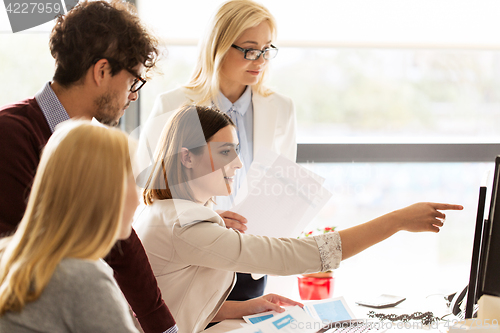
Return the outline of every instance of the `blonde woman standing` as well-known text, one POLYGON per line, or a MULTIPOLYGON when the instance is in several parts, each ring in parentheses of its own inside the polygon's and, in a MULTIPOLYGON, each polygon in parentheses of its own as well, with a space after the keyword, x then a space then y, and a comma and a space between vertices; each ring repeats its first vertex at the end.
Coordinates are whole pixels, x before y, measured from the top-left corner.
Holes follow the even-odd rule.
POLYGON ((52 135, 44 149, 37 171, 25 214, 15 234, 0 240, 0 332, 137 332, 129 312, 127 303, 113 278, 111 269, 99 260, 107 254, 118 239, 127 239, 130 234, 133 214, 138 203, 136 188, 131 169, 127 135, 117 130, 93 125, 87 121, 70 121, 52 135))
MULTIPOLYGON (((235 194, 256 153, 264 147, 295 161, 296 157, 296 124, 294 108, 291 99, 270 90, 264 85, 269 63, 278 53, 277 47, 273 44, 276 38, 277 26, 274 17, 265 7, 251 0, 231 0, 222 4, 213 18, 201 43, 196 67, 188 84, 184 86, 160 95, 156 101, 152 112, 142 131, 140 148, 150 146, 153 152, 159 136, 151 133, 159 133, 168 119, 165 115, 185 104, 215 105, 232 119, 236 126, 240 147, 240 156, 243 163, 243 168, 235 180, 235 194)), ((261 275, 238 274, 237 284, 228 299, 237 300, 246 300, 262 295, 266 284, 266 278, 261 275)), ((222 216, 227 227, 238 230, 243 233, 246 229, 244 217, 228 211, 231 207, 230 197, 217 197, 217 212, 222 216)))

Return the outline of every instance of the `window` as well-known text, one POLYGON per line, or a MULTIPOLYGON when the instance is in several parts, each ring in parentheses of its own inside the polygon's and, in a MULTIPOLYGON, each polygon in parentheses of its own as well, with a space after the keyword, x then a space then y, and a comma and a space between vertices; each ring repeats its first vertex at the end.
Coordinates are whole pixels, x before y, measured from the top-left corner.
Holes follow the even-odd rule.
POLYGON ((42 88, 44 84, 52 78, 54 65, 54 61, 50 54, 48 46, 49 36, 49 32, 39 32, 19 33, 13 34, 10 32, 0 31, 0 45, 2 45, 0 52, 0 73, 4 80, 3 90, 0 96, 0 105, 9 104, 26 98, 32 96, 42 88))
POLYGON ((500 52, 481 50, 435 50, 359 48, 355 49, 335 48, 281 48, 280 59, 273 63, 272 86, 288 96, 294 96, 299 124, 298 142, 307 143, 377 142, 388 143, 416 142, 421 143, 483 143, 500 141, 500 134, 496 125, 500 120, 500 52))

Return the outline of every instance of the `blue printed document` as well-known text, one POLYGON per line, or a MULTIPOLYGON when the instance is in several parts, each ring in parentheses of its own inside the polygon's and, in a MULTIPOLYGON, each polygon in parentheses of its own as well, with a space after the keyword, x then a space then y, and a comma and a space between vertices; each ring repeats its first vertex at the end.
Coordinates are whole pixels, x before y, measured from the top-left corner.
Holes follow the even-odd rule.
MULTIPOLYGON (((303 309, 297 306, 288 309, 282 313, 273 315, 273 316, 265 320, 260 321, 253 325, 248 325, 239 329, 230 331, 236 333, 315 333, 323 327, 323 323, 319 320, 311 318, 303 309)), ((267 312, 262 314, 268 314, 267 312)))
POLYGON ((246 326, 242 329, 236 330, 231 332, 246 333, 274 333, 278 332, 291 333, 299 333, 314 332, 331 323, 341 321, 353 319, 354 315, 348 306, 343 297, 339 297, 325 300, 309 302, 305 304, 303 309, 297 306, 289 308, 284 313, 278 313, 273 311, 242 317, 250 325, 246 326))
POLYGON ((321 320, 325 325, 329 323, 353 319, 355 314, 351 311, 343 297, 334 298, 318 301, 310 302, 304 305, 304 309, 309 316, 318 320, 321 320))
POLYGON ((256 324, 263 321, 271 318, 275 316, 281 314, 275 311, 268 311, 266 312, 260 313, 252 315, 244 316, 243 317, 246 323, 251 324, 256 324))
MULTIPOLYGON (((303 310, 311 317, 321 321, 326 324, 329 323, 353 319, 354 315, 348 306, 343 297, 337 297, 339 298, 325 299, 327 300, 314 301, 306 303, 303 310)), ((242 317, 247 324, 255 324, 268 319, 272 318, 280 313, 273 311, 271 311, 242 317)))

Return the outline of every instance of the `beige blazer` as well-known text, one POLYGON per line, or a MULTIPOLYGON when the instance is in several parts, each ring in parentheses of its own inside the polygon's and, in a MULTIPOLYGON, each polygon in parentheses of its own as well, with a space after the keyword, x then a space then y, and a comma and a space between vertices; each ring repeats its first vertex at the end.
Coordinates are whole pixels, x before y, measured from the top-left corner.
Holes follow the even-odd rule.
MULTIPOLYGON (((254 116, 253 144, 254 150, 254 156, 262 147, 266 147, 279 154, 283 155, 292 161, 296 160, 297 147, 296 140, 296 118, 293 103, 291 99, 280 94, 274 93, 265 97, 253 91, 252 99, 254 116)), ((144 163, 143 168, 147 167, 147 163, 151 160, 147 145, 152 153, 156 146, 162 130, 168 120, 179 107, 185 104, 191 104, 201 98, 184 87, 181 87, 174 90, 159 95, 154 104, 153 109, 145 125, 141 126, 139 145, 139 156, 144 163)))
POLYGON ((301 239, 287 238, 273 238, 242 234, 226 227, 222 218, 211 209, 187 200, 177 199, 173 200, 158 200, 138 213, 133 226, 144 246, 164 299, 177 323, 180 333, 201 332, 217 313, 229 294, 235 282, 235 272, 287 275, 316 272, 321 270, 337 268, 342 258, 340 236, 336 233, 301 239))

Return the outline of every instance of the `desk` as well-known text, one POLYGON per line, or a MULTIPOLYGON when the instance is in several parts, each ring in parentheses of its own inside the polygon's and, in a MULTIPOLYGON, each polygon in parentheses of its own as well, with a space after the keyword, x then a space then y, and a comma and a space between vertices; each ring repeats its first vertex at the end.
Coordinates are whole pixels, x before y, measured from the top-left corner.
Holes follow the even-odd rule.
MULTIPOLYGON (((426 297, 423 295, 407 296, 407 299, 396 307, 384 309, 374 309, 357 305, 356 306, 355 301, 360 299, 359 295, 342 295, 339 293, 335 293, 334 297, 338 297, 343 296, 351 309, 354 313, 356 319, 368 318, 368 311, 375 311, 376 313, 395 314, 399 315, 404 314, 411 314, 415 312, 425 312, 429 311, 433 312, 434 316, 442 317, 452 312, 446 305, 446 303, 442 295, 433 295, 426 297)), ((295 300, 300 301, 300 299, 297 288, 293 288, 292 284, 296 285, 296 277, 280 277, 268 276, 268 285, 266 289, 266 293, 273 292, 280 293, 280 289, 287 290, 284 295, 295 300)), ((222 333, 241 328, 241 323, 245 322, 241 319, 230 319, 222 322, 204 331, 207 333, 222 333)), ((445 317, 450 323, 458 318, 452 316, 445 317)), ((427 331, 445 332, 445 329, 438 330, 431 328, 424 330, 427 331)), ((399 329, 394 323, 393 330, 399 329)), ((308 301, 301 301, 303 303, 308 301)))

